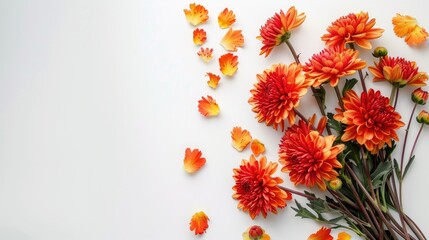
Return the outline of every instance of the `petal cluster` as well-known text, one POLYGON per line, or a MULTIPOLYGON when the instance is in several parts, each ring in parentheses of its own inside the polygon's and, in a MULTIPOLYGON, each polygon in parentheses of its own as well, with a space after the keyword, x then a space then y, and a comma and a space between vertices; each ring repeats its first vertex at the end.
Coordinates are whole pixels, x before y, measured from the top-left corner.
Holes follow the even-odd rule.
POLYGON ((318 131, 311 130, 310 126, 301 119, 298 123, 287 129, 280 143, 279 156, 279 162, 285 166, 282 169, 283 172, 289 172, 290 180, 296 185, 303 184, 309 187, 316 185, 322 190, 326 190, 326 181, 334 180, 339 175, 336 169, 342 168, 341 164, 337 159, 337 155, 344 150, 344 145, 341 144, 333 146, 333 144, 336 136, 332 135, 325 137, 321 136, 318 131))
POLYGON ((236 17, 233 11, 228 9, 229 8, 225 8, 218 16, 218 23, 221 29, 227 28, 232 25, 236 21, 236 17))
POLYGON ((213 57, 213 48, 201 48, 199 52, 197 52, 197 55, 206 63, 210 62, 213 57))
POLYGON ((195 149, 191 150, 190 148, 185 149, 184 166, 185 171, 189 173, 193 173, 200 169, 206 163, 206 159, 202 157, 202 153, 199 149, 195 149))
POLYGON ((208 16, 208 11, 203 5, 193 3, 189 5, 189 9, 184 9, 184 11, 187 21, 191 24, 195 26, 203 23, 207 21, 209 17, 208 16))
POLYGON ((207 215, 202 211, 199 212, 195 213, 192 217, 190 223, 190 230, 195 232, 195 235, 199 235, 204 234, 208 227, 208 223, 209 219, 207 215))
POLYGON ((240 127, 236 126, 238 127, 234 127, 232 131, 231 130, 232 145, 236 150, 240 152, 243 151, 252 140, 252 137, 249 131, 240 127))
POLYGON ((207 39, 207 35, 205 30, 197 28, 193 32, 193 41, 195 45, 200 45, 204 44, 207 39))
POLYGON ((228 53, 223 55, 219 58, 220 71, 221 71, 223 75, 230 76, 234 75, 238 68, 238 56, 232 54, 232 53, 228 53))
POLYGON ((390 148, 392 145, 392 140, 399 140, 396 131, 405 124, 400 120, 401 116, 389 103, 389 99, 381 95, 380 91, 375 91, 371 89, 367 92, 362 92, 360 97, 352 90, 346 92, 344 99, 343 97, 344 106, 344 110, 336 109, 337 113, 334 117, 334 119, 346 125, 346 128, 341 138, 342 142, 352 141, 350 140, 356 141, 361 145, 365 146, 367 150, 374 154, 384 147, 386 143, 390 148))
POLYGON ((261 157, 258 161, 252 154, 249 160, 243 160, 239 168, 235 168, 233 177, 235 181, 233 198, 239 201, 238 207, 249 214, 252 219, 253 219, 261 213, 265 219, 269 211, 276 214, 278 208, 284 208, 286 205, 286 200, 291 200, 291 194, 281 189, 278 185, 284 181, 281 178, 272 176, 275 172, 277 168, 277 163, 267 162, 267 158, 261 157))
POLYGON ((206 76, 210 77, 209 78, 209 80, 207 82, 208 86, 214 89, 217 88, 218 85, 221 78, 219 77, 221 76, 208 72, 207 72, 206 76))
POLYGON ((220 109, 218 105, 215 100, 210 96, 208 94, 207 98, 203 97, 202 98, 202 99, 198 101, 198 109, 201 114, 206 117, 211 117, 219 115, 220 109))
POLYGON ((402 38, 405 37, 405 42, 409 45, 417 45, 427 40, 428 34, 425 29, 420 26, 417 24, 417 20, 413 17, 406 15, 396 14, 396 16, 392 18, 392 23, 394 26, 394 31, 397 36, 402 38))
POLYGON ((378 28, 374 28, 375 23, 375 19, 370 19, 367 13, 361 12, 357 14, 352 13, 346 16, 342 16, 331 24, 327 29, 328 33, 323 35, 321 38, 329 46, 338 46, 344 48, 347 43, 355 43, 359 46, 365 49, 371 49, 372 46, 369 40, 375 39, 380 37, 385 30, 378 28))
POLYGON ((230 28, 221 41, 221 45, 223 46, 225 50, 230 51, 237 51, 237 47, 242 47, 244 44, 244 38, 241 30, 234 30, 231 28, 230 28))
POLYGON ((279 125, 284 130, 284 120, 288 120, 291 125, 295 122, 295 113, 294 108, 299 106, 300 98, 307 93, 307 88, 312 85, 313 81, 305 78, 300 64, 293 63, 288 66, 283 64, 279 64, 273 65, 271 69, 267 69, 261 74, 257 74, 257 82, 252 90, 250 91, 252 95, 248 102, 252 105, 252 109, 257 115, 256 117, 259 122, 265 122, 267 126, 272 126, 277 130, 279 125))

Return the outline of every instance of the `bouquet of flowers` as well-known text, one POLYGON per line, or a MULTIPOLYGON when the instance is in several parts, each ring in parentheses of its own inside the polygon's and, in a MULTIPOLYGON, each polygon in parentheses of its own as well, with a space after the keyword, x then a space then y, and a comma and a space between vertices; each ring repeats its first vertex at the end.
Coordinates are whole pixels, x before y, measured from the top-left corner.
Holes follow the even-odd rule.
MULTIPOLYGON (((257 75, 248 101, 258 121, 285 133, 279 143, 278 155, 281 171, 287 173, 292 183, 309 187, 305 192, 281 186, 282 178, 271 176, 277 171, 278 163, 268 161, 265 156, 258 157, 264 150, 264 145, 256 139, 252 139, 248 131, 237 127, 232 130, 233 146, 240 151, 251 143, 252 155, 233 170, 234 174, 233 198, 238 201, 238 207, 249 214, 252 219, 261 214, 265 218, 269 212, 277 213, 278 209, 286 207, 295 194, 307 200, 306 204, 295 201, 293 208, 299 217, 313 220, 325 225, 318 232, 311 235, 308 239, 333 239, 329 231, 333 228, 343 228, 346 232, 340 234, 337 239, 351 239, 346 231, 351 231, 365 239, 426 239, 418 225, 403 210, 403 182, 415 158, 414 151, 424 125, 429 125, 429 112, 417 109, 426 103, 429 93, 423 89, 429 76, 420 70, 416 63, 400 57, 390 56, 384 47, 373 48, 371 40, 381 37, 384 30, 375 27, 376 21, 363 12, 349 14, 334 20, 320 40, 326 42, 326 48, 312 56, 307 62, 303 63, 293 46, 293 31, 305 21, 306 15, 291 7, 285 12, 275 13, 260 29, 259 40, 263 43, 259 54, 268 57, 280 44, 286 44, 295 62, 275 64, 257 75), (402 88, 414 88, 410 97, 411 115, 406 117, 396 110, 399 95, 402 88), (300 98, 309 93, 313 95, 320 112, 311 116, 305 116, 300 110, 300 98), (389 98, 376 89, 367 88, 365 82, 372 81, 390 83, 392 90, 389 98), (372 50, 373 64, 359 58, 359 51, 372 50), (415 139, 408 139, 411 124, 417 123, 420 127, 415 139), (327 97, 335 97, 336 106, 327 105, 327 97), (398 132, 405 128, 405 137, 399 140, 398 132), (406 145, 412 142, 412 149, 406 154, 406 145), (332 92, 336 95, 327 96, 326 92, 332 92)), ((428 36, 426 30, 419 26, 414 18, 397 14, 392 21, 396 35, 405 38, 406 44, 415 45, 424 42, 428 36)), ((220 111, 213 98, 209 96, 200 101, 200 112, 206 116, 215 116, 220 111)), ((223 74, 235 73, 233 55, 229 53, 219 59, 220 68, 223 74)), ((184 163, 195 170, 204 164, 200 153, 189 151, 184 163)), ((258 226, 253 226, 242 235, 246 239, 269 239, 268 235, 258 226)), ((231 30, 223 43, 232 50, 244 43, 231 36, 240 34, 231 30)), ((196 219, 190 222, 197 228, 196 219)), ((218 78, 209 75, 211 81, 218 78)))

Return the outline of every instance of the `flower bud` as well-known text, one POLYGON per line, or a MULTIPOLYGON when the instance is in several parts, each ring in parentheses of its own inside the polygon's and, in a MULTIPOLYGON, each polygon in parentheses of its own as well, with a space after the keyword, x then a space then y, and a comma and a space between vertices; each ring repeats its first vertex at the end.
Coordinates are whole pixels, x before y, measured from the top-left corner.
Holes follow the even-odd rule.
POLYGON ((259 240, 262 236, 264 233, 263 229, 259 226, 257 225, 252 226, 249 230, 249 235, 250 239, 255 240, 259 240))
POLYGON ((428 98, 428 92, 423 90, 420 87, 412 92, 412 96, 411 97, 412 101, 417 104, 424 105, 426 102, 428 98))
POLYGON ((422 123, 429 125, 429 113, 427 111, 423 110, 418 114, 417 118, 416 116, 417 122, 422 123))
POLYGON ((386 56, 387 56, 388 52, 386 48, 382 47, 378 47, 376 48, 375 48, 373 53, 372 54, 374 57, 379 58, 386 56))
POLYGON ((330 181, 328 185, 330 186, 328 187, 335 191, 336 190, 338 190, 342 187, 342 183, 341 179, 337 178, 334 178, 336 179, 330 181))

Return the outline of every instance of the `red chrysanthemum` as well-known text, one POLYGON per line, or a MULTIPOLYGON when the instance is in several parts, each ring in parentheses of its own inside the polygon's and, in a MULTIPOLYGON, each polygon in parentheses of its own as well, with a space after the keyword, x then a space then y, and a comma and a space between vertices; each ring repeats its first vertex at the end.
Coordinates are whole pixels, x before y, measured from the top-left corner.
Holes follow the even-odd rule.
POLYGON ((272 125, 277 130, 279 124, 284 130, 284 120, 288 119, 289 123, 293 124, 295 120, 295 113, 294 108, 298 107, 300 99, 307 92, 307 88, 314 82, 304 77, 301 65, 293 63, 288 66, 281 64, 273 65, 271 69, 267 69, 261 74, 257 74, 257 78, 258 82, 254 85, 255 88, 250 91, 252 95, 248 102, 252 105, 252 109, 257 115, 258 122, 265 122, 268 127, 272 125))
POLYGON ((359 52, 351 49, 345 49, 338 47, 331 47, 323 50, 318 54, 313 55, 309 62, 304 65, 303 69, 307 78, 311 78, 315 80, 313 86, 316 87, 328 81, 329 81, 331 86, 333 87, 337 86, 338 82, 341 77, 350 75, 354 74, 356 70, 363 69, 366 65, 365 61, 358 58, 359 52))
POLYGON ((417 65, 414 61, 409 61, 399 57, 393 57, 385 56, 377 63, 375 65, 368 68, 370 72, 374 75, 374 82, 384 81, 388 81, 393 85, 397 87, 403 87, 407 85, 420 87, 421 86, 425 86, 428 76, 425 72, 418 72, 419 69, 417 65))
POLYGON ((265 156, 257 160, 252 154, 249 161, 243 160, 239 168, 235 168, 233 177, 235 181, 233 198, 239 201, 238 207, 244 211, 249 213, 251 218, 253 219, 261 213, 265 219, 268 212, 277 213, 277 208, 283 208, 287 205, 285 200, 291 200, 291 194, 281 189, 278 185, 284 181, 279 177, 273 177, 272 174, 274 174, 279 164, 271 162, 267 163, 265 156))
POLYGON ((354 140, 360 144, 365 146, 367 150, 374 154, 379 150, 383 148, 386 144, 391 147, 393 139, 399 141, 396 130, 405 125, 401 120, 400 122, 401 116, 389 103, 389 99, 381 95, 380 91, 375 92, 372 88, 367 92, 363 92, 360 98, 353 90, 347 91, 343 99, 344 105, 344 110, 336 109, 338 113, 334 116, 335 120, 339 121, 347 126, 341 138, 343 142, 354 140))
POLYGON ((306 17, 304 13, 298 14, 296 9, 292 6, 285 14, 281 9, 280 13, 277 13, 266 22, 265 25, 260 28, 260 35, 256 38, 262 41, 263 45, 261 49, 260 55, 265 54, 265 58, 270 54, 274 47, 286 41, 290 36, 290 30, 294 29, 301 25, 304 21, 306 17))
POLYGON ((279 155, 279 162, 285 166, 282 169, 283 172, 289 172, 290 179, 295 185, 302 184, 312 188, 315 184, 322 190, 326 190, 326 181, 334 180, 338 176, 338 172, 334 169, 343 167, 337 159, 337 155, 345 148, 343 144, 332 146, 336 136, 332 135, 325 137, 321 136, 318 131, 311 130, 310 126, 301 119, 299 122, 288 129, 282 139, 280 144, 279 155))
POLYGON ((355 43, 359 46, 365 49, 371 49, 372 46, 369 40, 379 38, 385 30, 378 28, 373 28, 375 24, 375 19, 369 20, 368 13, 361 12, 357 14, 352 13, 346 16, 341 17, 331 24, 327 29, 328 33, 323 35, 321 38, 329 46, 339 46, 344 48, 346 43, 355 43))

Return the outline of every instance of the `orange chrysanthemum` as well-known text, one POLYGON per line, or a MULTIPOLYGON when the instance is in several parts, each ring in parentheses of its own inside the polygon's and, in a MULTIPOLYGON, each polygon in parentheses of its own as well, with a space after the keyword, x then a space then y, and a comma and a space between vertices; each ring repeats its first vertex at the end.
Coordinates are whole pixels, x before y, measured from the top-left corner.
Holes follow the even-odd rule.
POLYGON ((419 69, 417 65, 414 61, 409 61, 399 57, 394 58, 394 57, 385 56, 377 63, 375 65, 368 68, 370 72, 374 75, 373 82, 384 81, 388 81, 393 85, 397 87, 403 87, 407 85, 420 87, 425 86, 428 76, 425 72, 418 72, 419 69))
POLYGON ((201 48, 199 52, 197 52, 197 55, 206 63, 210 62, 213 57, 213 48, 201 48))
POLYGON ((316 87, 328 81, 329 81, 331 86, 336 87, 341 77, 350 75, 354 74, 356 70, 363 69, 366 65, 365 61, 358 58, 359 52, 351 49, 343 49, 337 46, 338 47, 331 47, 323 50, 318 54, 313 55, 311 59, 303 67, 306 77, 315 80, 313 86, 316 87))
POLYGON ((202 234, 206 231, 208 227, 208 223, 209 219, 207 215, 202 211, 195 213, 192 217, 190 223, 190 230, 195 232, 195 235, 202 234))
POLYGON ((231 130, 232 146, 238 151, 243 151, 252 140, 252 136, 251 136, 249 131, 245 129, 244 130, 240 127, 234 127, 232 131, 231 130))
POLYGON ((229 53, 222 55, 219 59, 220 71, 221 71, 223 75, 230 76, 234 75, 238 68, 238 56, 236 56, 231 53, 229 53))
POLYGON ((185 149, 184 166, 185 171, 189 173, 193 173, 200 169, 206 163, 206 159, 202 157, 202 153, 199 149, 195 149, 191 150, 190 148, 185 149))
POLYGON ((251 218, 253 219, 257 216, 262 213, 263 217, 266 218, 268 212, 277 213, 277 208, 283 208, 287 205, 285 200, 291 200, 292 198, 291 194, 281 189, 278 185, 284 181, 279 177, 270 176, 276 172, 278 164, 271 162, 267 163, 265 156, 260 158, 258 161, 252 154, 249 161, 243 160, 239 168, 234 168, 234 176, 235 184, 232 189, 234 190, 233 198, 239 201, 238 207, 244 211, 249 213, 251 218))
POLYGON ((207 35, 205 30, 197 28, 193 32, 193 41, 195 45, 200 45, 204 44, 207 39, 207 35))
POLYGON ((214 89, 217 88, 219 82, 221 78, 219 77, 221 76, 208 72, 207 72, 206 76, 210 77, 209 78, 209 80, 207 82, 208 86, 214 89))
POLYGON ((295 185, 302 184, 312 188, 315 184, 322 190, 326 190, 326 181, 334 180, 339 174, 335 169, 343 167, 337 159, 337 155, 344 150, 344 145, 341 144, 333 146, 336 137, 332 135, 325 137, 321 136, 318 131, 311 130, 310 126, 301 119, 299 122, 288 129, 281 140, 279 152, 279 162, 285 166, 282 169, 283 172, 289 172, 290 179, 295 185))
POLYGON ((275 15, 269 19, 267 21, 264 26, 260 27, 260 35, 256 38, 262 41, 263 46, 261 49, 260 55, 265 54, 265 58, 270 54, 274 47, 279 45, 289 39, 291 34, 290 31, 296 28, 301 25, 304 21, 306 17, 304 13, 298 14, 297 10, 292 5, 285 14, 281 9, 280 13, 275 13, 275 15))
POLYGON ((265 145, 257 139, 254 139, 251 144, 251 148, 252 152, 255 156, 259 156, 261 153, 265 152, 265 145))
POLYGON ((373 28, 375 24, 375 19, 370 20, 367 13, 362 12, 357 14, 352 13, 346 16, 341 17, 331 24, 327 29, 328 33, 323 35, 321 38, 329 46, 338 46, 344 48, 346 43, 355 43, 359 46, 365 49, 371 49, 372 46, 369 40, 379 38, 385 30, 378 28, 373 28))
POLYGON ((387 144, 390 148, 392 145, 392 139, 399 141, 396 130, 405 125, 401 120, 400 122, 401 116, 389 103, 389 99, 381 95, 380 91, 375 91, 371 89, 367 92, 363 92, 360 97, 352 90, 347 91, 343 99, 344 105, 344 110, 336 109, 338 113, 334 116, 335 120, 339 121, 347 126, 341 139, 344 143, 351 140, 357 141, 361 145, 365 145, 366 149, 372 153, 375 154, 387 144))
POLYGON ((198 109, 201 114, 206 117, 211 117, 219 115, 220 109, 218 105, 215 100, 211 96, 207 96, 207 98, 203 97, 202 98, 202 99, 198 101, 198 109))
POLYGON ((294 123, 296 115, 294 109, 299 106, 300 98, 306 94, 308 87, 314 82, 310 79, 306 79, 302 72, 302 68, 300 64, 293 63, 288 66, 281 64, 273 65, 271 69, 267 69, 261 74, 257 74, 258 83, 254 84, 254 88, 250 91, 252 95, 248 102, 252 105, 252 109, 257 115, 256 117, 259 122, 265 122, 267 126, 272 126, 277 130, 280 124, 282 131, 284 128, 284 120, 287 119, 291 125, 294 123))
POLYGON ((310 235, 307 240, 333 240, 333 237, 330 235, 331 229, 330 229, 323 227, 322 228, 317 231, 317 232, 310 235))
POLYGON ((237 51, 237 47, 242 47, 244 44, 244 38, 241 30, 234 30, 231 28, 230 28, 221 41, 220 45, 221 44, 223 46, 225 50, 230 51, 237 51))
POLYGON ((197 4, 193 3, 189 5, 190 9, 184 9, 184 11, 187 21, 191 24, 195 26, 203 23, 207 21, 209 17, 208 14, 208 10, 203 6, 199 4, 197 4))
POLYGON ((220 27, 221 28, 223 29, 228 27, 232 25, 236 20, 234 12, 232 10, 228 10, 228 8, 225 8, 218 16, 218 23, 220 27))
POLYGON ((428 34, 425 29, 417 25, 417 20, 414 18, 410 16, 406 15, 405 16, 398 14, 396 14, 396 16, 392 18, 392 23, 394 26, 394 30, 395 34, 399 37, 405 37, 405 40, 408 45, 417 45, 427 40, 428 34))

